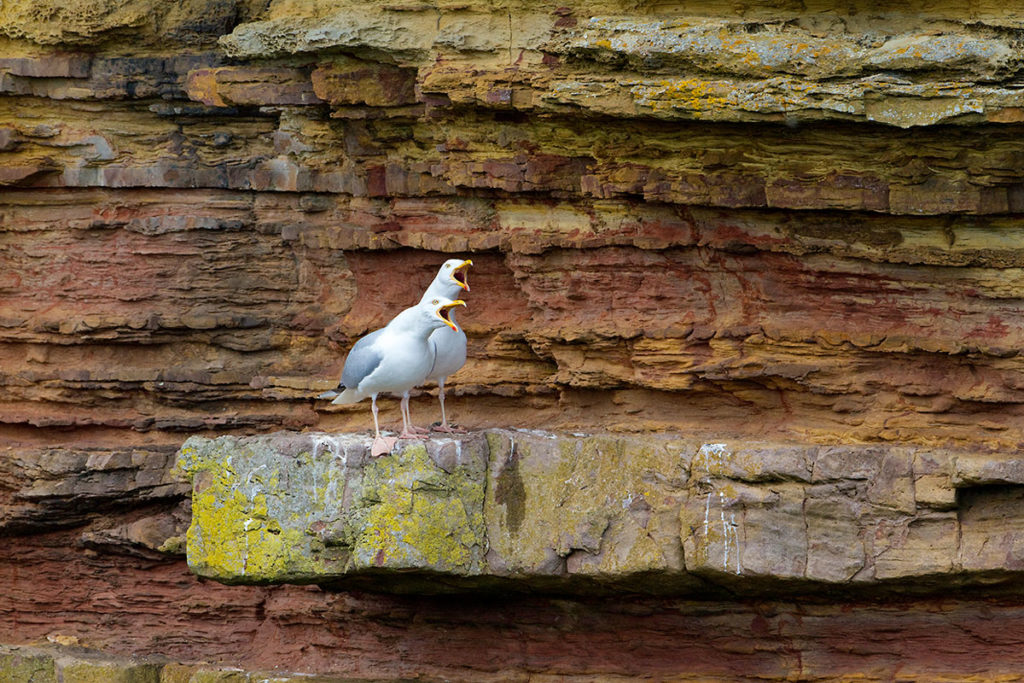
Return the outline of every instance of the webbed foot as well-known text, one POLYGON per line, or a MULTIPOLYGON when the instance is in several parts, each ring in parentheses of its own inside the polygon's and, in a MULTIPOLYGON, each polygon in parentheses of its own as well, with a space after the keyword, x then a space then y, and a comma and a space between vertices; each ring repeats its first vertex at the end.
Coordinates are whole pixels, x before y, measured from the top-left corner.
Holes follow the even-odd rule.
POLYGON ((399 439, 395 437, 387 437, 379 436, 374 439, 371 448, 371 457, 378 457, 389 454, 399 439))

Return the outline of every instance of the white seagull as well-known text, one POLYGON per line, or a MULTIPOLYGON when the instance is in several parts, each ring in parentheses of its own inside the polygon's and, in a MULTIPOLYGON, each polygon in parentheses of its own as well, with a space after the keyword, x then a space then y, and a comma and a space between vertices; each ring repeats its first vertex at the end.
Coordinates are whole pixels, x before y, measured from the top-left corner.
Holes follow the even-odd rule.
POLYGON ((398 438, 422 438, 412 431, 409 413, 409 390, 424 382, 434 364, 434 352, 428 340, 432 332, 440 328, 457 329, 451 314, 454 308, 466 304, 461 300, 452 300, 447 297, 437 296, 423 299, 420 303, 401 312, 384 327, 368 334, 358 340, 348 354, 337 390, 325 392, 319 398, 332 399, 332 404, 353 404, 370 395, 375 428, 375 438, 371 453, 376 456, 390 451, 397 439, 381 437, 376 401, 378 393, 385 392, 402 395, 401 405, 403 429, 398 438))
MULTIPOLYGON (((436 381, 439 386, 439 397, 443 422, 436 430, 450 433, 460 431, 448 425, 445 410, 445 379, 465 365, 467 354, 467 338, 465 333, 456 321, 454 310, 448 316, 453 325, 434 330, 428 340, 434 352, 434 363, 426 378, 427 381, 436 381)), ((453 298, 460 295, 461 290, 470 291, 465 269, 472 265, 472 260, 449 259, 442 265, 434 279, 421 298, 421 303, 440 297, 453 298)))

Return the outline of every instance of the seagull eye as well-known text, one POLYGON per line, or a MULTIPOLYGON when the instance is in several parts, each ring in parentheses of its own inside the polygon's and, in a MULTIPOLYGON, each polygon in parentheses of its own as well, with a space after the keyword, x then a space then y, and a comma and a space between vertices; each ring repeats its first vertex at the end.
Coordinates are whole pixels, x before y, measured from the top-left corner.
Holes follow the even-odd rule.
POLYGON ((439 304, 439 300, 435 299, 432 301, 432 305, 436 305, 439 304))

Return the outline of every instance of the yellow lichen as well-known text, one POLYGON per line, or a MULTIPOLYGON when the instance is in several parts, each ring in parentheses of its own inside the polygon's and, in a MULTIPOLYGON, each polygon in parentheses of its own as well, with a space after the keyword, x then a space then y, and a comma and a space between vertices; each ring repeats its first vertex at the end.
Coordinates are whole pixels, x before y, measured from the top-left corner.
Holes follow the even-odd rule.
POLYGON ((381 458, 365 475, 363 497, 374 501, 353 551, 354 562, 364 567, 379 566, 426 566, 435 570, 467 572, 474 568, 474 546, 478 549, 483 546, 482 484, 459 469, 449 475, 440 470, 430 459, 423 445, 408 447, 399 457, 381 458))
POLYGON ((282 462, 266 447, 249 448, 229 439, 203 452, 182 453, 183 468, 194 478, 193 517, 187 536, 189 564, 197 573, 227 582, 307 581, 370 567, 413 568, 470 573, 477 572, 484 548, 483 473, 471 473, 461 466, 449 474, 433 463, 422 444, 413 446, 396 455, 372 461, 362 470, 362 477, 346 477, 346 459, 321 441, 282 462), (347 486, 352 486, 352 494, 345 503, 347 486))

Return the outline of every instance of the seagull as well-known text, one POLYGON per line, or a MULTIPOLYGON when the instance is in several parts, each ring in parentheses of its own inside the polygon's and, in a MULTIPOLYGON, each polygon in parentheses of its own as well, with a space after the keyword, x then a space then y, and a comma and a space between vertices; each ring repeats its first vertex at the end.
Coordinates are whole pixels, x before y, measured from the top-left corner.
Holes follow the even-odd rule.
POLYGON ((457 329, 452 316, 452 309, 466 305, 464 301, 436 295, 402 311, 383 328, 373 331, 358 340, 347 356, 337 389, 320 394, 320 399, 333 399, 331 404, 352 404, 370 396, 376 436, 370 453, 375 456, 389 452, 399 438, 423 438, 412 431, 409 410, 409 390, 424 382, 434 363, 434 352, 428 340, 432 332, 440 328, 457 329), (380 433, 376 400, 380 392, 402 394, 401 407, 404 430, 397 437, 383 438, 380 433))
MULTIPOLYGON (((427 381, 436 381, 439 386, 439 397, 443 422, 436 430, 450 433, 461 431, 448 425, 445 410, 445 379, 465 365, 467 350, 467 338, 465 333, 457 323, 453 310, 449 317, 453 325, 437 329, 429 336, 429 343, 434 351, 434 363, 426 378, 427 381)), ((472 265, 472 260, 448 259, 440 268, 434 279, 421 298, 421 303, 438 297, 452 298, 459 295, 461 290, 470 291, 465 269, 472 265)))

